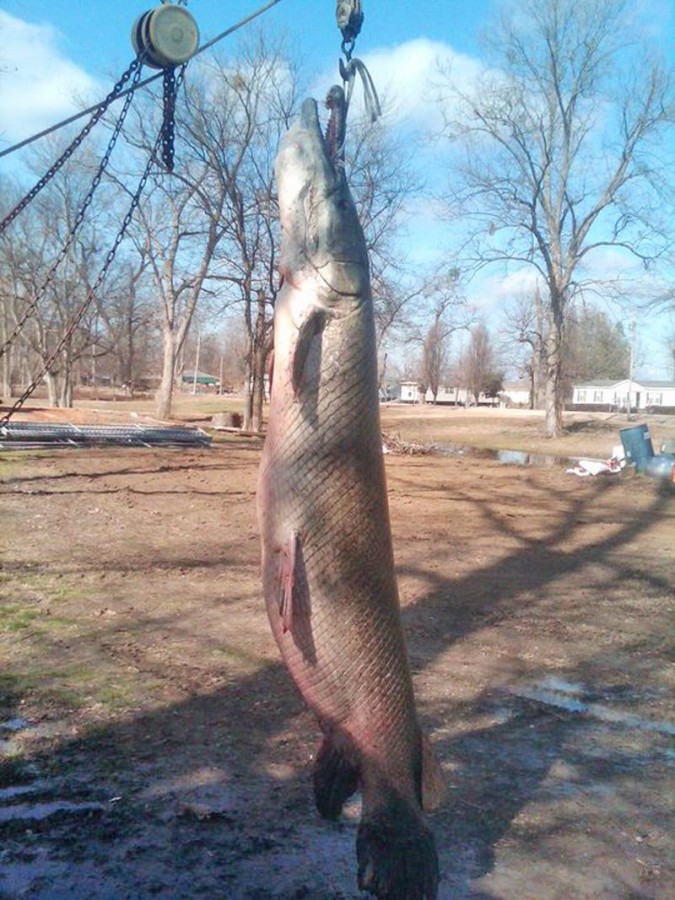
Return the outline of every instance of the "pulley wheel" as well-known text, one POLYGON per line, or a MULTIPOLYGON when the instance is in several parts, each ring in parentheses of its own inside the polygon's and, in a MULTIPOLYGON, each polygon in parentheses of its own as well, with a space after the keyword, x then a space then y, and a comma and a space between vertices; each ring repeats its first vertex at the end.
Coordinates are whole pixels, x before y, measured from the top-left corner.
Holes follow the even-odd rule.
POLYGON ((142 51, 146 52, 146 62, 149 66, 160 69, 185 63, 192 57, 199 45, 199 29, 193 17, 185 8, 166 4, 139 16, 133 24, 131 37, 133 46, 137 54, 142 51))

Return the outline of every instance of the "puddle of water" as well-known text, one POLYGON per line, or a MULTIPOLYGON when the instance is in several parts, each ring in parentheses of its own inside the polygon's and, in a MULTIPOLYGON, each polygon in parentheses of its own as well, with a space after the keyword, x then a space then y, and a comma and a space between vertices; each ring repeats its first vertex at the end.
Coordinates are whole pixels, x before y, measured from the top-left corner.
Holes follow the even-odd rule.
POLYGON ((537 454, 518 450, 481 448, 472 446, 449 444, 434 444, 434 450, 442 455, 467 457, 488 460, 493 460, 506 465, 550 467, 557 466, 566 467, 574 464, 576 460, 566 457, 537 454))
POLYGON ((30 784, 26 785, 11 786, 0 789, 0 803, 6 802, 12 800, 16 797, 33 794, 45 789, 49 786, 47 782, 41 781, 35 781, 30 784))
POLYGON ((0 731, 12 733, 15 733, 28 728, 29 724, 27 720, 21 717, 17 717, 0 723, 0 731))
POLYGON ((627 728, 670 735, 675 735, 675 724, 667 721, 654 721, 623 710, 611 708, 603 704, 589 701, 587 691, 583 685, 571 683, 556 677, 550 677, 540 683, 511 687, 510 692, 516 696, 570 712, 582 714, 604 722, 621 725, 627 728))
POLYGON ((74 814, 104 809, 103 804, 91 802, 79 803, 67 801, 46 802, 14 804, 0 809, 0 823, 28 820, 33 821, 41 821, 57 813, 67 813, 74 814))

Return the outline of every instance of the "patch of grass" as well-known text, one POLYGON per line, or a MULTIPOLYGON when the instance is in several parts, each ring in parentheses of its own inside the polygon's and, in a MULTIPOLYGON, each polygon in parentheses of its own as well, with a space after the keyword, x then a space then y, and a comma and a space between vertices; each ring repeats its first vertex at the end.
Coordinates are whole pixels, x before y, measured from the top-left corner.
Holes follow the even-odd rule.
POLYGON ((56 709, 63 713, 97 707, 97 713, 112 715, 133 705, 136 698, 135 678, 131 674, 118 669, 115 662, 99 647, 96 629, 91 635, 86 633, 87 626, 73 615, 53 614, 52 609, 65 610, 69 601, 81 605, 90 593, 79 585, 73 585, 68 578, 48 573, 3 578, 0 602, 0 658, 7 659, 0 685, 0 708, 15 709, 24 698, 36 712, 56 709))
POLYGON ((0 607, 0 632, 13 633, 21 631, 31 626, 41 615, 39 610, 17 604, 7 604, 0 607))
POLYGON ((28 590, 37 595, 48 603, 53 602, 76 601, 80 602, 88 598, 90 592, 78 585, 72 584, 67 577, 49 572, 39 572, 35 574, 23 574, 16 579, 18 589, 28 590))
POLYGON ((29 670, 24 662, 22 667, 5 676, 6 683, 11 685, 11 695, 14 699, 7 708, 10 714, 12 705, 16 708, 20 699, 29 699, 32 707, 57 709, 64 713, 96 707, 99 715, 113 715, 134 706, 136 699, 136 680, 130 675, 113 671, 104 663, 102 667, 95 661, 73 661, 60 666, 44 666, 37 660, 29 670))

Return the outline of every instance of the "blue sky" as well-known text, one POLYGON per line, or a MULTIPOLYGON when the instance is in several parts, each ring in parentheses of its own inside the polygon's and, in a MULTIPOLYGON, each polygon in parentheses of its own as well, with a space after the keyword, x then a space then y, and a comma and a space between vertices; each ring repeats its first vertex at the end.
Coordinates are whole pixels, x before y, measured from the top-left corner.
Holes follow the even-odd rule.
MULTIPOLYGON (((0 7, 13 16, 33 25, 49 24, 60 32, 59 48, 65 56, 98 78, 123 69, 132 57, 129 36, 132 23, 137 16, 159 3, 131 0, 114 0, 110 2, 83 2, 79 0, 3 0, 0 7)), ((490 0, 413 0, 363 0, 365 23, 357 43, 358 51, 364 53, 378 47, 391 47, 419 37, 445 41, 460 52, 475 53, 477 31, 485 20, 491 5, 490 0)), ((284 31, 292 38, 294 45, 321 70, 331 58, 339 56, 340 35, 335 26, 335 0, 280 0, 263 18, 267 27, 284 31)), ((190 0, 187 7, 198 23, 203 40, 208 40, 263 4, 263 0, 190 0)))
MULTIPOLYGON (((10 145, 58 121, 80 108, 75 97, 92 102, 101 99, 134 56, 129 37, 134 19, 158 3, 129 0, 85 1, 79 0, 0 0, 0 149, 10 145)), ((355 52, 364 57, 380 90, 388 93, 399 105, 400 119, 424 127, 438 111, 420 101, 438 58, 452 61, 453 71, 468 78, 481 67, 479 31, 488 26, 499 0, 362 0, 366 18, 355 52)), ((258 20, 267 29, 284 34, 319 91, 336 79, 341 37, 335 23, 335 0, 282 0, 258 20)), ((262 5, 263 0, 189 0, 188 9, 200 26, 202 44, 262 5)), ((644 377, 668 378, 662 335, 675 323, 663 320, 655 326, 648 321, 638 321, 644 377)), ((443 225, 434 221, 428 207, 419 203, 417 213, 411 210, 409 252, 422 263, 442 240, 443 225)), ((504 279, 493 271, 481 282, 474 282, 467 291, 491 326, 498 319, 499 307, 519 278, 504 279)), ((675 3, 671 0, 639 0, 644 6, 646 19, 666 52, 675 46, 675 3)), ((228 37, 218 45, 219 53, 235 47, 236 37, 228 37)), ((12 171, 12 157, 0 160, 0 171, 12 171)))

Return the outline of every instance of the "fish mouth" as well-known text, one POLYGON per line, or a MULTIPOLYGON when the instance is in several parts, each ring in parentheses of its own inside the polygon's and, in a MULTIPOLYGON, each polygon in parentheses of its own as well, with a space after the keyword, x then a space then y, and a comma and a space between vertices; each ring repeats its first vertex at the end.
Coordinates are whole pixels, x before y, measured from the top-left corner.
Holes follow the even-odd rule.
POLYGON ((329 111, 329 117, 324 134, 321 129, 316 101, 312 99, 306 100, 302 106, 300 116, 302 126, 309 131, 313 131, 320 137, 326 159, 336 173, 344 169, 344 152, 346 117, 346 100, 343 88, 335 84, 329 91, 326 97, 325 106, 329 111))

